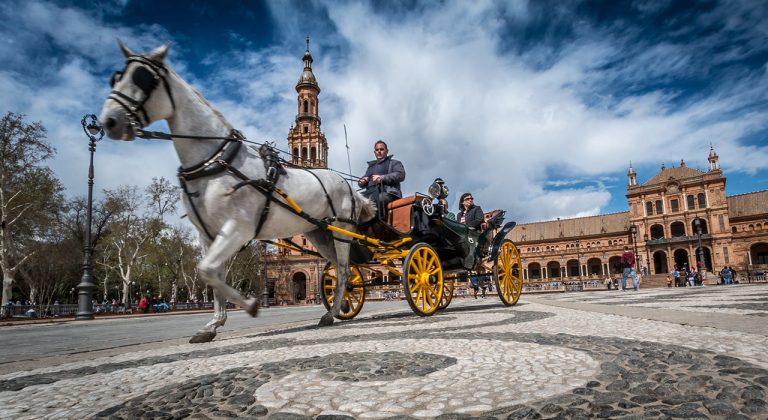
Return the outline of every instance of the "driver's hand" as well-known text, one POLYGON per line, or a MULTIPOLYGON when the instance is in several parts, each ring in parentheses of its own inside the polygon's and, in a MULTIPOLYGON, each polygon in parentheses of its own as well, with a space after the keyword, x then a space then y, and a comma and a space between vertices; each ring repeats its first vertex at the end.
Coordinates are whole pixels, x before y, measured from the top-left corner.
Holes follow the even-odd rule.
POLYGON ((377 175, 373 175, 371 179, 374 185, 375 184, 379 184, 381 181, 381 176, 377 175))
POLYGON ((365 177, 360 178, 358 182, 358 184, 361 188, 362 187, 366 185, 367 185, 368 181, 368 177, 364 176, 365 177))

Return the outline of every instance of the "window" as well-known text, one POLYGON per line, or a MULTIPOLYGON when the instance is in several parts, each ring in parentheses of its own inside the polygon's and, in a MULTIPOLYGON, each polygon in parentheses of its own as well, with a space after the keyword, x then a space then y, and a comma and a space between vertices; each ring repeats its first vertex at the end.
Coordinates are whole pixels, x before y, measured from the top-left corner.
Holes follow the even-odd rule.
POLYGON ((724 261, 726 265, 729 264, 729 258, 728 249, 727 247, 723 247, 723 251, 724 261))
POLYGON ((661 200, 657 200, 655 203, 656 209, 656 214, 663 214, 663 204, 661 200))
POLYGON ((305 99, 305 101, 303 101, 303 112, 306 113, 308 112, 308 103, 305 99))
POLYGON ((699 208, 705 208, 706 206, 706 198, 704 193, 699 193, 698 196, 698 204, 699 208))
POLYGON ((650 202, 646 202, 646 210, 647 216, 649 216, 653 215, 653 204, 650 202))
POLYGON ((735 226, 734 225, 731 229, 732 233, 735 233, 733 234, 737 233, 737 227, 735 226))
POLYGON ((679 203, 678 199, 672 199, 670 202, 672 212, 678 212, 679 210, 679 203))
POLYGON ((691 210, 695 208, 695 199, 693 195, 688 195, 687 198, 687 206, 688 210, 691 210))
POLYGON ((718 216, 719 226, 719 230, 720 232, 724 232, 725 230, 724 217, 725 216, 721 214, 718 216))

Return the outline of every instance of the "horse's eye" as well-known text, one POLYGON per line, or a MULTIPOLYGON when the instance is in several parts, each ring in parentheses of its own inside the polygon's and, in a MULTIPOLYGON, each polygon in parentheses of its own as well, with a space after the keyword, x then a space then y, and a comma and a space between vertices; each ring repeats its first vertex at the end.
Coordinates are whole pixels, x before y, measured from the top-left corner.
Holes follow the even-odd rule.
POLYGON ((112 75, 110 81, 111 88, 112 86, 113 88, 115 84, 120 80, 122 76, 122 72, 120 71, 114 71, 112 75))

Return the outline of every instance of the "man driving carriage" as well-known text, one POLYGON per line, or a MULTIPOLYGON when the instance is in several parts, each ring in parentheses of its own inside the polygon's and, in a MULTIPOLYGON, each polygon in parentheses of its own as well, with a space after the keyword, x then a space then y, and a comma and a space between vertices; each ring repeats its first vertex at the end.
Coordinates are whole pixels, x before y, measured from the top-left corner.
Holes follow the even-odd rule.
POLYGON ((358 180, 358 186, 367 188, 362 194, 376 202, 380 217, 381 217, 388 203, 402 197, 400 186, 405 179, 406 174, 403 164, 398 160, 393 159, 393 155, 388 155, 388 148, 386 143, 382 140, 378 140, 374 146, 374 152, 376 159, 368 162, 368 167, 364 176, 358 180))

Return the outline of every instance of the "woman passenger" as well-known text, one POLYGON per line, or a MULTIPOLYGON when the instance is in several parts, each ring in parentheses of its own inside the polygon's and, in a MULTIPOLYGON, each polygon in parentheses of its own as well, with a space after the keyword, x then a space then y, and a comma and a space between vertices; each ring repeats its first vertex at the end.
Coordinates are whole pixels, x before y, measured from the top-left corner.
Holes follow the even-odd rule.
POLYGON ((474 229, 485 230, 487 225, 484 219, 484 214, 481 207, 475 205, 473 197, 471 193, 465 193, 461 195, 459 205, 459 212, 457 216, 458 221, 474 229))

